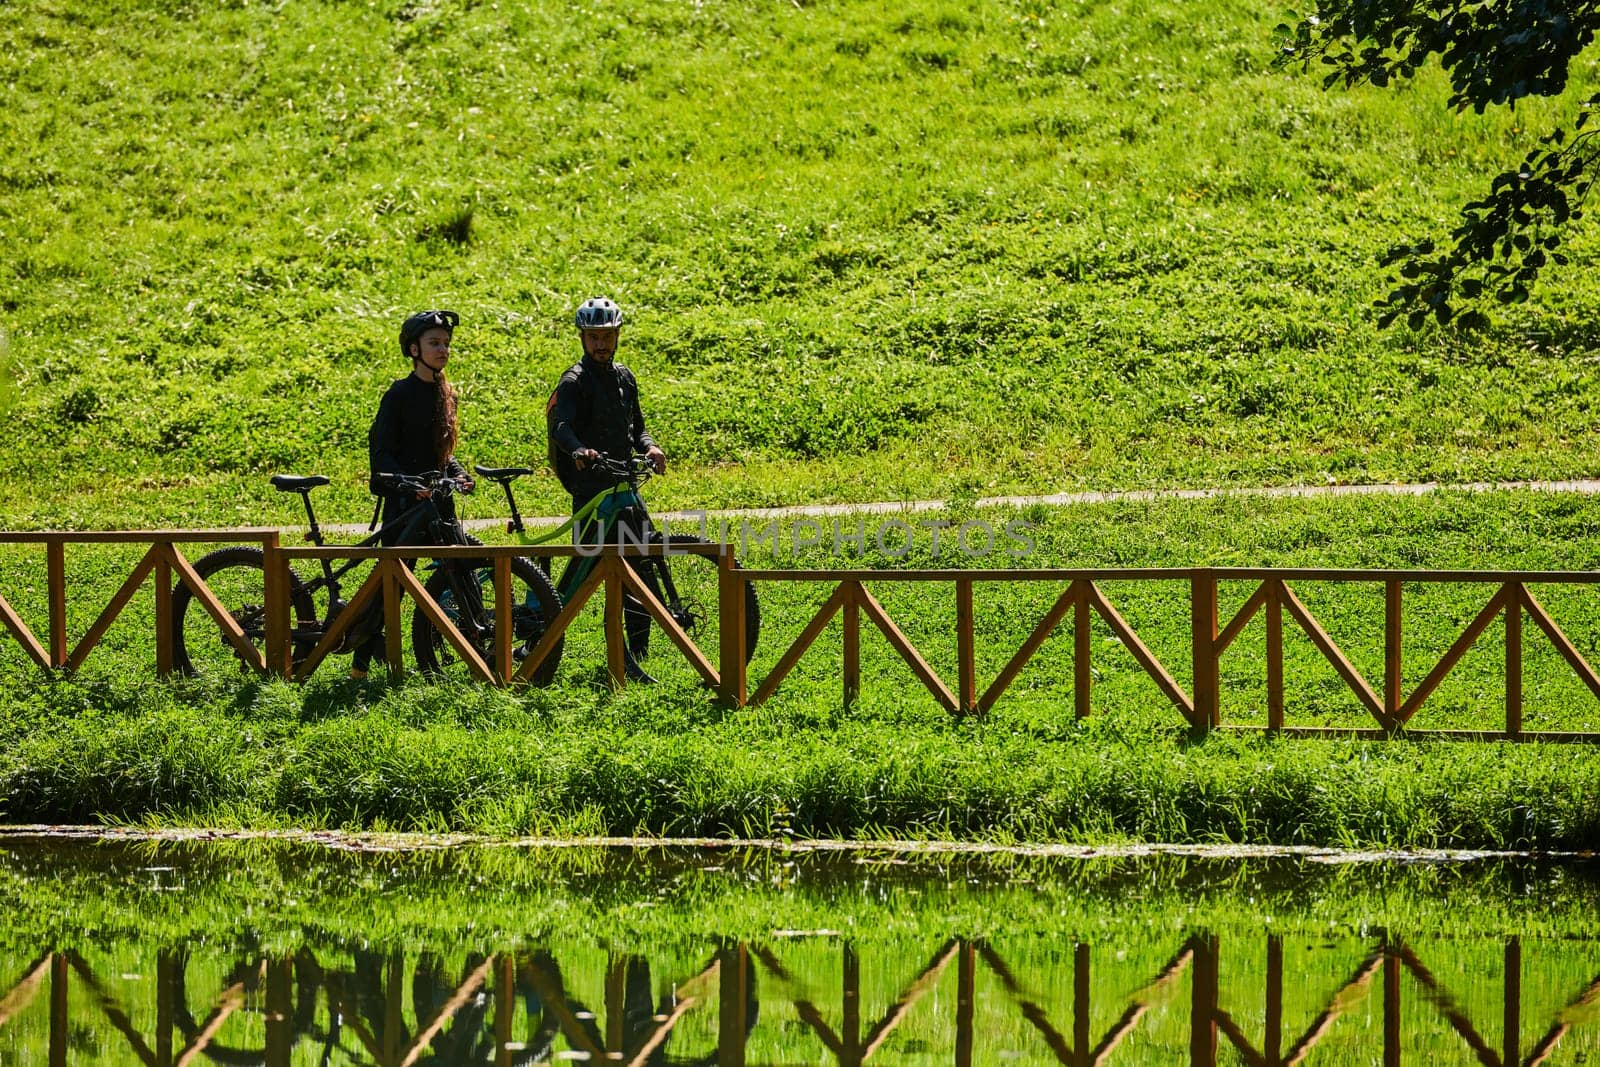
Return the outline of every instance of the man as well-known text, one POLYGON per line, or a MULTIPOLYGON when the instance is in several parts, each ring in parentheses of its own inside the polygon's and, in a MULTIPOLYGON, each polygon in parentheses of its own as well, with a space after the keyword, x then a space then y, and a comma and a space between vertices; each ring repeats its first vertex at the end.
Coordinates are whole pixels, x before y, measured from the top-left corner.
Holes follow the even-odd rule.
MULTIPOLYGON (((584 357, 563 374, 547 405, 548 456, 564 488, 571 496, 574 513, 594 496, 616 485, 616 478, 599 468, 600 461, 627 462, 636 454, 646 456, 657 474, 665 473, 666 455, 646 431, 633 373, 614 360, 624 313, 608 298, 591 298, 579 307, 575 315, 584 357)), ((641 656, 648 643, 650 617, 627 597, 624 612, 630 647, 641 656)), ((599 542, 600 517, 595 514, 582 528, 573 530, 576 543, 599 542)), ((627 673, 636 678, 646 677, 630 660, 627 673)), ((627 529, 626 534, 638 538, 644 531, 627 529)))
POLYGON ((595 466, 600 460, 627 461, 637 453, 649 459, 657 474, 665 473, 666 455, 646 431, 638 397, 638 387, 632 371, 614 360, 624 313, 608 298, 593 298, 579 306, 575 317, 584 357, 565 372, 547 403, 547 434, 549 458, 562 485, 572 497, 574 512, 598 492, 609 488, 616 482, 595 466))
MULTIPOLYGON (((453 455, 458 438, 457 393, 444 374, 459 316, 453 311, 437 310, 414 313, 403 322, 399 334, 400 355, 411 360, 412 373, 392 383, 382 398, 369 432, 370 490, 382 499, 382 545, 396 544, 397 532, 387 526, 427 492, 412 494, 397 493, 377 480, 379 474, 415 475, 437 470, 454 478, 461 492, 472 492, 474 482, 453 455)), ((382 635, 378 632, 355 650, 350 673, 352 678, 366 678, 373 656, 382 652, 382 635)), ((436 503, 442 519, 455 520, 454 499, 446 496, 436 503)), ((367 625, 381 626, 381 603, 367 617, 367 625)))

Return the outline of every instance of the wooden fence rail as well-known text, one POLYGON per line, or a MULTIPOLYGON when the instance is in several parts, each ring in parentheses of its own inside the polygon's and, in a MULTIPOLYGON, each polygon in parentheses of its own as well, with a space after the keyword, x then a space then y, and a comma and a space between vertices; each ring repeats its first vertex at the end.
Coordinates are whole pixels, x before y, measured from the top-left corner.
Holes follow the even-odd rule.
MULTIPOLYGON (((502 545, 369 548, 346 546, 275 548, 267 553, 267 671, 302 681, 317 667, 374 600, 381 597, 385 619, 386 658, 390 671, 398 676, 404 669, 400 602, 407 596, 418 606, 478 680, 495 685, 527 684, 592 596, 603 588, 608 677, 616 688, 626 684, 623 596, 630 597, 647 611, 709 687, 724 695, 724 674, 743 683, 743 661, 729 674, 727 656, 742 653, 742 641, 720 643, 721 669, 700 649, 628 564, 626 560, 662 554, 715 556, 724 574, 735 565, 730 545, 633 546, 580 549, 571 545, 502 545), (371 559, 376 565, 337 619, 333 619, 316 646, 298 667, 293 666, 290 636, 289 565, 296 560, 371 559), (420 555, 437 560, 465 559, 490 561, 496 591, 496 642, 491 662, 485 661, 406 565, 420 555), (553 619, 546 620, 544 634, 520 662, 514 662, 512 644, 511 562, 518 557, 572 557, 582 554, 596 557, 594 568, 553 619)), ((743 636, 743 600, 734 613, 743 636)), ((726 609, 727 579, 719 587, 719 600, 726 609)))
MULTIPOLYGON (((1084 718, 1093 710, 1092 619, 1098 617, 1194 731, 1224 727, 1221 659, 1258 614, 1264 618, 1266 730, 1285 733, 1385 737, 1402 733, 1463 739, 1600 741, 1600 732, 1527 731, 1523 726, 1524 620, 1532 621, 1583 685, 1600 701, 1600 675, 1533 593, 1533 585, 1600 586, 1600 572, 1312 569, 1304 568, 1111 568, 955 570, 751 570, 738 568, 730 545, 672 546, 671 554, 689 552, 718 558, 718 648, 699 649, 626 562, 663 548, 605 548, 591 573, 520 662, 513 661, 510 617, 497 619, 495 647, 487 658, 462 636, 406 564, 418 548, 284 547, 275 528, 210 531, 0 532, 0 544, 42 544, 47 556, 48 642, 41 642, 1 594, 0 622, 36 664, 47 670, 76 670, 143 583, 154 576, 157 672, 173 669, 172 597, 178 583, 186 585, 245 663, 269 674, 301 680, 309 676, 374 600, 384 607, 387 661, 393 673, 403 671, 401 601, 412 599, 477 679, 496 685, 525 684, 595 593, 604 590, 607 673, 615 686, 626 685, 622 604, 628 597, 648 611, 707 686, 734 707, 767 701, 836 616, 842 627, 841 687, 847 703, 861 692, 861 629, 864 616, 942 707, 955 716, 988 713, 1057 628, 1072 628, 1073 713, 1084 718), (1504 718, 1501 730, 1412 730, 1417 712, 1483 634, 1498 622, 1504 633, 1504 718), (1284 616, 1301 629, 1374 721, 1371 728, 1298 727, 1285 725, 1284 616), (1402 684, 1405 657, 1402 609, 1406 585, 1462 584, 1486 588, 1484 603, 1428 673, 1407 694, 1402 684), (1384 672, 1376 685, 1363 675, 1295 590, 1308 582, 1372 584, 1383 591, 1384 672), (1051 583, 1064 587, 986 686, 978 686, 973 590, 981 583, 1051 583), (751 692, 746 668, 745 583, 773 586, 797 582, 832 585, 829 595, 751 692), (265 638, 257 649, 196 572, 179 547, 180 543, 259 543, 265 562, 265 638), (289 588, 291 564, 297 561, 371 559, 375 565, 342 614, 328 625, 309 654, 295 664, 289 588), (1156 655, 1106 594, 1103 584, 1130 581, 1181 585, 1187 593, 1189 687, 1156 655), (68 544, 143 544, 147 550, 77 645, 68 648, 65 549, 68 544), (869 588, 885 582, 945 585, 952 591, 956 676, 952 689, 869 588), (1254 582, 1254 590, 1230 619, 1219 616, 1221 582, 1254 582)), ((496 612, 509 613, 512 558, 574 556, 580 551, 572 545, 428 546, 428 558, 489 560, 494 570, 496 612)))
POLYGON ((719 597, 725 617, 738 623, 736 639, 720 643, 720 670, 674 620, 664 605, 626 564, 627 559, 660 554, 716 556, 725 575, 734 565, 731 548, 717 545, 683 545, 579 550, 576 546, 440 546, 392 548, 341 546, 284 547, 275 527, 197 531, 0 532, 0 544, 39 545, 45 547, 49 640, 48 649, 1 593, 0 623, 34 663, 46 670, 76 671, 146 581, 154 575, 155 606, 150 624, 155 634, 157 672, 164 677, 174 669, 173 596, 179 583, 187 587, 246 665, 267 674, 303 681, 320 665, 375 600, 383 605, 387 664, 395 676, 404 672, 401 602, 409 596, 478 680, 494 684, 526 683, 595 591, 605 589, 607 668, 614 686, 626 684, 622 606, 625 594, 651 615, 708 686, 723 693, 724 678, 744 686, 742 599, 728 614, 728 578, 719 579, 719 597), (568 557, 584 554, 599 556, 591 574, 554 619, 547 621, 545 636, 520 664, 513 664, 510 618, 497 618, 497 641, 492 664, 465 638, 407 565, 421 555, 437 560, 466 559, 491 561, 498 612, 510 612, 511 562, 516 557, 568 557), (254 541, 263 551, 264 634, 258 649, 177 546, 181 543, 235 544, 254 541), (329 622, 307 657, 297 665, 294 660, 290 567, 295 561, 370 560, 375 564, 341 613, 329 622), (147 545, 145 553, 76 646, 68 647, 66 548, 68 544, 147 545))

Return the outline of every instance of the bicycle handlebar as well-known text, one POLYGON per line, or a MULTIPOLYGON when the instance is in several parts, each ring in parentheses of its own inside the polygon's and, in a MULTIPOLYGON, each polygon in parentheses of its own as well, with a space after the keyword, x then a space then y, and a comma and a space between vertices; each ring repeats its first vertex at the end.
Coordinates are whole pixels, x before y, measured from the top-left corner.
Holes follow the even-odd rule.
POLYGON ((641 456, 631 456, 625 460, 615 459, 602 454, 602 458, 591 463, 589 467, 632 484, 646 480, 654 474, 654 466, 648 458, 641 456))
POLYGON ((463 480, 451 476, 442 471, 435 470, 413 475, 380 472, 373 475, 372 481, 389 492, 400 493, 430 492, 448 496, 455 491, 466 491, 467 485, 463 480))

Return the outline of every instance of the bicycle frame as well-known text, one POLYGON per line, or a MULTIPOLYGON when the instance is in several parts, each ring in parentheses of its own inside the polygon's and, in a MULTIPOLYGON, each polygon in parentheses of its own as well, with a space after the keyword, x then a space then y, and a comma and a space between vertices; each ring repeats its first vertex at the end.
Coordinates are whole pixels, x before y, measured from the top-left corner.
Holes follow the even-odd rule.
MULTIPOLYGON (((353 546, 363 548, 379 546, 387 537, 395 545, 414 545, 422 549, 431 544, 444 543, 430 531, 444 523, 433 495, 417 500, 400 513, 353 546)), ((331 625, 346 607, 340 581, 349 572, 363 565, 364 560, 354 559, 344 561, 336 567, 330 559, 321 559, 322 575, 304 583, 304 592, 310 597, 324 589, 328 591, 328 603, 320 621, 323 628, 331 625)), ((326 543, 312 507, 309 487, 294 490, 301 494, 308 521, 308 540, 320 547, 326 543)), ((437 480, 423 476, 434 493, 450 491, 446 487, 432 483, 437 480)), ((463 602, 470 605, 470 597, 463 596, 463 602)), ((478 625, 475 619, 470 625, 478 625)))
POLYGON ((596 495, 574 517, 574 529, 588 534, 593 524, 592 539, 586 536, 576 542, 577 555, 570 559, 556 585, 558 592, 564 599, 577 589, 592 571, 601 549, 605 545, 631 543, 638 547, 646 544, 654 530, 648 511, 636 488, 630 484, 622 483, 596 495), (638 517, 637 524, 623 522, 630 514, 638 517))
MULTIPOLYGON (((606 466, 620 479, 616 484, 596 494, 577 510, 571 519, 548 533, 534 538, 527 537, 511 486, 511 480, 532 470, 521 468, 508 468, 502 471, 479 467, 478 473, 498 482, 505 493, 512 516, 507 531, 522 534, 528 543, 541 543, 555 540, 570 531, 587 531, 591 522, 599 524, 593 539, 585 538, 576 543, 577 555, 570 559, 554 588, 565 601, 577 590, 592 571, 602 546, 616 544, 644 545, 655 531, 647 508, 638 491, 638 483, 645 470, 632 462, 624 464, 611 461, 606 466), (635 529, 620 521, 631 513, 640 518, 635 529)), ((670 590, 671 578, 663 567, 663 580, 670 590)))
MULTIPOLYGON (((384 524, 375 532, 355 543, 353 547, 364 548, 379 546, 392 533, 395 545, 417 545, 422 548, 435 541, 431 538, 419 541, 415 535, 443 519, 431 497, 417 501, 400 514, 384 524)), ((320 563, 323 573, 320 577, 305 583, 306 593, 313 593, 324 588, 328 589, 333 602, 342 602, 340 579, 366 561, 358 559, 346 560, 335 567, 330 559, 321 559, 320 563)), ((326 544, 309 498, 309 490, 300 490, 308 521, 307 539, 317 546, 326 544)), ((329 611, 330 618, 336 613, 329 611)))

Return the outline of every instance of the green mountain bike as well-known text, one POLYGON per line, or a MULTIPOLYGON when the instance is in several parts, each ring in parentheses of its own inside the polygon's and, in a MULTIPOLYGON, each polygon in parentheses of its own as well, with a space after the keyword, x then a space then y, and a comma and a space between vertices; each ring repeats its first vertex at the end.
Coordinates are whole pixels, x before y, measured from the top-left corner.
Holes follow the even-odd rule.
MULTIPOLYGON (((687 549, 712 543, 700 536, 657 531, 638 488, 653 473, 649 461, 637 456, 628 462, 603 457, 596 465, 615 481, 612 487, 591 497, 566 523, 539 537, 528 536, 515 500, 512 482, 534 470, 525 467, 497 468, 475 466, 477 475, 502 486, 512 515, 506 527, 529 543, 551 542, 577 529, 580 544, 662 546, 665 554, 630 558, 628 564, 695 644, 715 661, 719 638, 719 579, 717 557, 690 553, 687 549)), ((652 633, 660 627, 636 599, 624 595, 625 660, 628 677, 641 681, 673 681, 693 675, 687 663, 670 653, 650 659, 651 648, 667 640, 664 635, 652 642, 652 633)), ((580 554, 569 559, 554 586, 559 602, 566 603, 594 569, 596 556, 580 554)), ((759 601, 753 586, 745 583, 745 638, 747 662, 756 647, 760 629, 759 601)), ((548 557, 540 564, 548 569, 548 557)))

